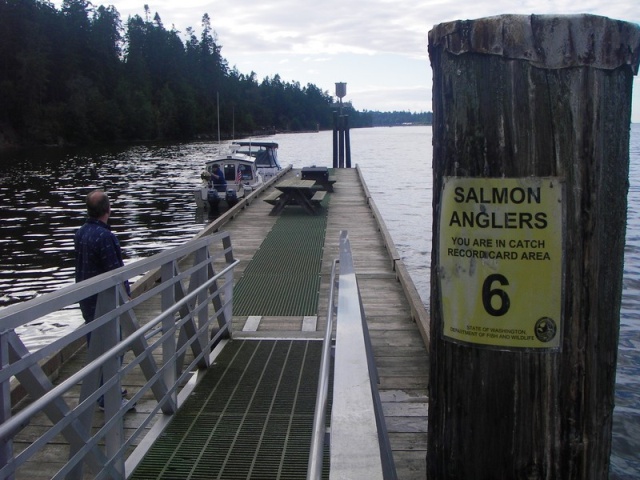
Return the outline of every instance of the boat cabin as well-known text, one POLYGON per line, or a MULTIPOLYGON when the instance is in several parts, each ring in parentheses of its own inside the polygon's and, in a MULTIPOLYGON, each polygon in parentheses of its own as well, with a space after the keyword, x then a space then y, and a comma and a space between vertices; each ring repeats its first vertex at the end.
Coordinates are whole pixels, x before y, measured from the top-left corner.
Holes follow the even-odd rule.
POLYGON ((233 144, 238 146, 238 153, 244 154, 254 158, 257 171, 260 173, 265 181, 278 173, 281 169, 277 154, 278 144, 274 142, 237 141, 233 144))

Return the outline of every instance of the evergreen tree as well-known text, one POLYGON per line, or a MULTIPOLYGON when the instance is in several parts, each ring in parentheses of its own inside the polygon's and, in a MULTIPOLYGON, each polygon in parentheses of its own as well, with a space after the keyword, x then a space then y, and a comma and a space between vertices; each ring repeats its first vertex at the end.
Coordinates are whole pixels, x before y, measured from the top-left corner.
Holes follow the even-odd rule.
MULTIPOLYGON (((184 42, 174 28, 167 30, 158 12, 152 15, 148 5, 144 6, 144 18, 137 15, 129 18, 124 28, 119 14, 113 6, 95 6, 87 0, 64 0, 59 10, 45 0, 0 0, 0 141, 30 144, 107 142, 121 140, 190 139, 197 135, 217 133, 219 109, 221 133, 226 137, 248 135, 276 130, 300 131, 332 128, 332 97, 311 83, 303 87, 297 82, 286 82, 277 74, 259 81, 255 72, 244 74, 228 67, 209 15, 203 14, 199 36, 191 27, 187 28, 184 42)), ((347 103, 351 127, 393 124, 431 122, 430 113, 414 114, 407 112, 357 112, 347 103)))

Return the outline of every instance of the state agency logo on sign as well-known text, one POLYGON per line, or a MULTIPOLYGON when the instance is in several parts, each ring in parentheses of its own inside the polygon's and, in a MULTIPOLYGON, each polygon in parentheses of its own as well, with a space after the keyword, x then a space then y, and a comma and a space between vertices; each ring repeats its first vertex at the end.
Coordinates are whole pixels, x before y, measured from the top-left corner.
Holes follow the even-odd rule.
POLYGON ((439 248, 439 277, 441 294, 444 337, 449 340, 499 348, 556 349, 560 347, 562 305, 563 231, 563 184, 556 178, 473 178, 445 177, 441 201, 439 248))

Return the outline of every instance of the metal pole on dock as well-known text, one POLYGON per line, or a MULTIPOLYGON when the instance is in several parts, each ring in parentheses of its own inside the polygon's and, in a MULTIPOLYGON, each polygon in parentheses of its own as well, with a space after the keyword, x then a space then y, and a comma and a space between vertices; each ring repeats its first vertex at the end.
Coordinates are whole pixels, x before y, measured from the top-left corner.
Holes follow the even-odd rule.
POLYGON ((344 123, 344 127, 345 149, 345 160, 346 168, 351 168, 351 160, 350 139, 349 126, 348 119, 349 119, 348 115, 343 115, 344 123))
POLYGON ((633 75, 637 74, 640 52, 640 28, 633 24, 590 15, 562 16, 506 15, 437 25, 429 33, 429 53, 433 71, 434 216, 431 279, 431 317, 427 471, 428 479, 512 478, 608 479, 624 252, 629 164, 629 132, 633 75))
POLYGON ((351 164, 348 128, 348 116, 343 115, 343 108, 342 99, 346 94, 346 83, 342 82, 336 82, 336 95, 339 100, 339 113, 334 112, 334 153, 333 164, 334 168, 345 168, 345 151, 346 149, 347 158, 346 167, 350 168, 351 164))
POLYGON ((334 127, 333 130, 333 168, 338 168, 339 165, 338 160, 338 123, 339 119, 338 112, 334 111, 333 114, 334 127))
POLYGON ((338 136, 339 142, 339 168, 345 168, 345 160, 344 156, 345 152, 344 137, 344 117, 340 113, 339 118, 338 136))

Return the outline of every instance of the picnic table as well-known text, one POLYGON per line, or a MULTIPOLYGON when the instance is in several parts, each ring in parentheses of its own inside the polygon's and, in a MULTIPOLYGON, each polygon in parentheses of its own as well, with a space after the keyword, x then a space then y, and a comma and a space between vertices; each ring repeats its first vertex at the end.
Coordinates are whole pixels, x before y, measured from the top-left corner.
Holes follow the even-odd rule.
POLYGON ((269 215, 277 215, 288 205, 299 205, 309 214, 315 215, 320 207, 320 203, 324 198, 326 191, 320 191, 314 188, 315 180, 307 180, 296 178, 281 181, 275 186, 276 191, 267 196, 264 200, 268 203, 274 205, 269 215))

